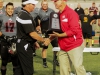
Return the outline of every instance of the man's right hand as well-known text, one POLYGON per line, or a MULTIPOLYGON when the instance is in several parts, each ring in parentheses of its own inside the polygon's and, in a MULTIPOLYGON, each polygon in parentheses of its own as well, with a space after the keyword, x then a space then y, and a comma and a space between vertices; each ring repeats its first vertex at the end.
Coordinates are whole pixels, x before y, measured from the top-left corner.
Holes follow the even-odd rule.
POLYGON ((48 46, 50 44, 51 40, 49 38, 45 38, 44 41, 43 45, 44 44, 46 46, 48 46))

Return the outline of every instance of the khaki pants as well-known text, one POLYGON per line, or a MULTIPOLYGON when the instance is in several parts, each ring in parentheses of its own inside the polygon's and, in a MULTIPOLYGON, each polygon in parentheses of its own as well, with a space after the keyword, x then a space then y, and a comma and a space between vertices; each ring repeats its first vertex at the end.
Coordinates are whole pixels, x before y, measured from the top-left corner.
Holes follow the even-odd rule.
POLYGON ((70 60, 74 66, 75 70, 77 75, 86 75, 86 72, 83 65, 82 64, 83 60, 83 56, 84 42, 82 45, 67 52, 63 51, 64 50, 59 51, 58 55, 59 59, 60 67, 60 75, 71 75, 69 74, 71 70, 70 64, 71 66, 70 60))

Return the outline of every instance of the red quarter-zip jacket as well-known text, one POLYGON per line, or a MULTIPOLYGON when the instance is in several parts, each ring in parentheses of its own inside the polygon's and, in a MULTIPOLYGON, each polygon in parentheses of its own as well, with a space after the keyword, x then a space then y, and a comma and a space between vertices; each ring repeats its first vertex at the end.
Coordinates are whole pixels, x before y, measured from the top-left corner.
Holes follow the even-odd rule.
POLYGON ((67 37, 58 38, 58 42, 61 50, 67 51, 66 52, 71 50, 72 49, 77 47, 81 45, 83 42, 82 30, 79 22, 79 17, 77 13, 72 9, 70 8, 66 5, 66 6, 62 13, 58 13, 60 14, 60 19, 61 27, 62 31, 66 33, 67 35, 67 37))

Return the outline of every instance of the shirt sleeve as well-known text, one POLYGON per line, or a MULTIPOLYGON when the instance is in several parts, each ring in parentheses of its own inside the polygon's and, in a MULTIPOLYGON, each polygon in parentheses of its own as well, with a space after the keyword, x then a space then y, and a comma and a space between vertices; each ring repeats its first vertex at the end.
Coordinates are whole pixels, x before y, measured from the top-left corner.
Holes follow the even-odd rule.
POLYGON ((88 12, 93 11, 90 6, 89 10, 90 11, 88 12))
POLYGON ((3 19, 2 21, 3 16, 0 16, 0 28, 1 30, 2 23, 3 19))
POLYGON ((79 20, 82 20, 82 17, 81 19, 82 15, 79 15, 79 20))
POLYGON ((85 9, 81 8, 82 10, 82 14, 84 14, 84 10, 85 9))
POLYGON ((0 19, 0 29, 1 31, 2 22, 0 19))
POLYGON ((79 21, 79 17, 76 13, 72 12, 74 13, 70 13, 68 17, 68 22, 69 26, 68 30, 66 30, 67 37, 68 36, 73 36, 82 31, 81 28, 79 21))
POLYGON ((100 15, 93 15, 92 18, 95 19, 100 19, 100 15))
POLYGON ((74 11, 76 12, 77 7, 76 9, 75 7, 74 11))
POLYGON ((53 10, 52 8, 52 12, 56 12, 53 10))
POLYGON ((38 17, 38 15, 34 20, 36 24, 36 27, 39 26, 39 22, 38 19, 39 21, 38 17))
POLYGON ((15 7, 14 10, 14 14, 18 14, 21 10, 21 7, 15 7))
POLYGON ((35 27, 31 17, 27 14, 25 14, 23 13, 20 17, 22 18, 17 17, 16 21, 17 20, 20 24, 21 22, 21 24, 23 28, 25 33, 27 34, 31 32, 35 31, 35 27))
POLYGON ((39 15, 38 13, 37 17, 40 21, 41 19, 39 15))
POLYGON ((95 8, 98 10, 98 7, 95 8))
POLYGON ((31 22, 31 21, 30 19, 30 23, 26 24, 23 25, 24 30, 27 35, 28 32, 28 34, 34 31, 35 31, 35 30, 31 22))
POLYGON ((39 8, 37 16, 39 20, 41 20, 40 15, 40 10, 39 8))

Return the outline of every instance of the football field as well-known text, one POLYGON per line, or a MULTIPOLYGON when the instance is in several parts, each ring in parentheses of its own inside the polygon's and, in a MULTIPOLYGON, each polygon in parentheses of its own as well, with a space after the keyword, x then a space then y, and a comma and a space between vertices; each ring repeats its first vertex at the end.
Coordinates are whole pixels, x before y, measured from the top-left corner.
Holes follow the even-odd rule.
MULTIPOLYGON (((36 51, 37 55, 37 56, 34 57, 34 71, 35 69, 34 75, 53 75, 53 70, 52 72, 53 68, 53 56, 51 44, 48 49, 47 56, 47 60, 48 68, 43 68, 42 63, 41 53, 41 49, 40 49, 36 51)), ((97 55, 92 55, 89 53, 84 53, 84 63, 83 63, 87 72, 91 72, 92 74, 93 75, 100 75, 100 53, 97 55)), ((13 75, 12 70, 12 64, 10 63, 8 63, 7 68, 7 75, 13 75)), ((59 67, 57 65, 56 70, 56 75, 60 75, 59 71, 59 67)), ((74 72, 73 66, 72 68, 72 72, 74 72)), ((96 44, 95 47, 97 46, 96 44)), ((1 64, 1 59, 0 62, 1 64)))

